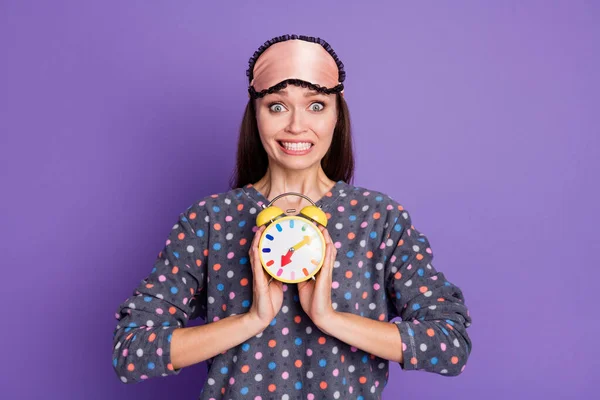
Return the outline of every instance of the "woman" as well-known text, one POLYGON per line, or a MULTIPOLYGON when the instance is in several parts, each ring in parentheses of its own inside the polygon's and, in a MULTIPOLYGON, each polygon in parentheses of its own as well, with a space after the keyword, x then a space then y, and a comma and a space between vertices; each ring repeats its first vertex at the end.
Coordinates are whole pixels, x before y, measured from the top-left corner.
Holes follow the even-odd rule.
MULTIPOLYGON (((344 66, 329 45, 323 39, 285 34, 265 42, 249 61, 249 100, 241 129, 234 186, 230 191, 205 197, 182 212, 152 270, 131 296, 119 306, 114 339, 113 365, 122 382, 133 383, 153 377, 178 374, 184 367, 206 360, 209 366, 208 379, 202 390, 201 399, 242 398, 380 398, 388 379, 388 360, 398 362, 404 370, 421 370, 448 376, 461 374, 472 348, 466 329, 472 322, 461 291, 430 264, 433 256, 427 238, 414 228, 407 210, 384 193, 352 186, 353 160, 348 109, 343 97, 344 66), (255 228, 256 214, 279 194, 297 191, 311 198, 328 216, 328 229, 321 228, 326 240, 326 259, 315 280, 291 285, 268 279, 257 254, 258 239, 264 228, 255 228), (201 316, 207 324, 185 328, 187 320, 201 316)), ((277 200, 280 208, 298 210, 311 203, 300 197, 287 196, 277 200)))

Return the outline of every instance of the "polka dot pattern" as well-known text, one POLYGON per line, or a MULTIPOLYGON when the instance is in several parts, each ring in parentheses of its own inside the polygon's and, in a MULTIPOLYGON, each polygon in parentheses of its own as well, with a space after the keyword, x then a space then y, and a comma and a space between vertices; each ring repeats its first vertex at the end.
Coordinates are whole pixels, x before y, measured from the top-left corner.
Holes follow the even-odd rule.
MULTIPOLYGON (((413 227, 409 213, 397 202, 385 194, 338 181, 328 193, 316 202, 327 214, 329 232, 338 251, 332 278, 332 305, 338 311, 352 313, 366 318, 393 323, 397 326, 404 360, 401 366, 404 370, 421 370, 447 376, 459 375, 464 369, 472 345, 466 330, 472 322, 461 291, 432 265, 433 254, 428 238, 413 227)), ((256 214, 269 202, 253 185, 206 197, 187 208, 173 227, 149 274, 119 307, 115 315, 118 323, 114 332, 113 367, 123 383, 135 383, 154 377, 179 374, 170 363, 170 344, 173 330, 185 326, 189 319, 201 318, 208 323, 249 311, 252 300, 252 275, 248 252, 254 235, 256 214)), ((264 331, 235 347, 208 360, 208 375, 199 399, 311 399, 332 398, 365 399, 380 398, 389 378, 389 361, 358 349, 320 331, 302 310, 296 284, 284 285, 284 303, 278 315, 264 331)))

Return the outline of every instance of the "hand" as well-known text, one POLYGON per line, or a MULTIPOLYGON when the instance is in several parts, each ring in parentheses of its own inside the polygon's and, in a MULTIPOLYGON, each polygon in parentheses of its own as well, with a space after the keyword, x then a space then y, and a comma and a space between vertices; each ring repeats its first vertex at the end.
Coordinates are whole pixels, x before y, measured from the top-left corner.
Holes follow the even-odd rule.
POLYGON ((260 322, 266 328, 272 321, 278 313, 281 308, 283 301, 283 285, 281 281, 273 280, 269 283, 271 276, 266 273, 260 261, 259 254, 258 243, 261 235, 265 228, 264 224, 257 231, 254 238, 249 252, 249 256, 253 274, 253 301, 250 309, 249 314, 260 322))
POLYGON ((298 283, 298 289, 300 301, 302 308, 315 324, 319 327, 323 326, 323 323, 335 313, 332 304, 331 298, 333 265, 336 259, 337 251, 327 230, 325 227, 319 226, 319 228, 323 234, 326 244, 325 258, 322 267, 316 275, 316 281, 312 279, 298 283))

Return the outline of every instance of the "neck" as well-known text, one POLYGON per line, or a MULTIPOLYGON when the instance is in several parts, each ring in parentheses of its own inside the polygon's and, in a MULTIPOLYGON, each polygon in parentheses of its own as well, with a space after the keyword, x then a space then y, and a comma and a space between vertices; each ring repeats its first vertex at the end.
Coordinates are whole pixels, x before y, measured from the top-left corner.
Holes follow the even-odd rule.
MULTIPOLYGON (((336 182, 328 178, 320 165, 316 168, 299 171, 295 170, 293 171, 270 166, 265 174, 254 186, 259 191, 270 201, 277 196, 283 193, 290 192, 295 192, 303 194, 316 201, 322 198, 336 182)), ((276 201, 285 204, 299 206, 307 200, 297 196, 286 196, 276 201)))

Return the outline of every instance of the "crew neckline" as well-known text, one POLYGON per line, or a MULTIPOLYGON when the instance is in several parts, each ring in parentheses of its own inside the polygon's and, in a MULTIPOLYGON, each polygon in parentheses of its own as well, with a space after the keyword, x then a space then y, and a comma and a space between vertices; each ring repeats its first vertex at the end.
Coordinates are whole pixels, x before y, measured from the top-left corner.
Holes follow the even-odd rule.
MULTIPOLYGON (((339 198, 341 194, 347 191, 348 184, 342 180, 338 180, 330 189, 326 194, 316 201, 312 199, 316 206, 322 209, 325 209, 335 202, 339 198)), ((258 205, 264 208, 269 205, 270 201, 259 191, 255 187, 251 182, 243 187, 244 192, 251 198, 258 203, 258 205)))

